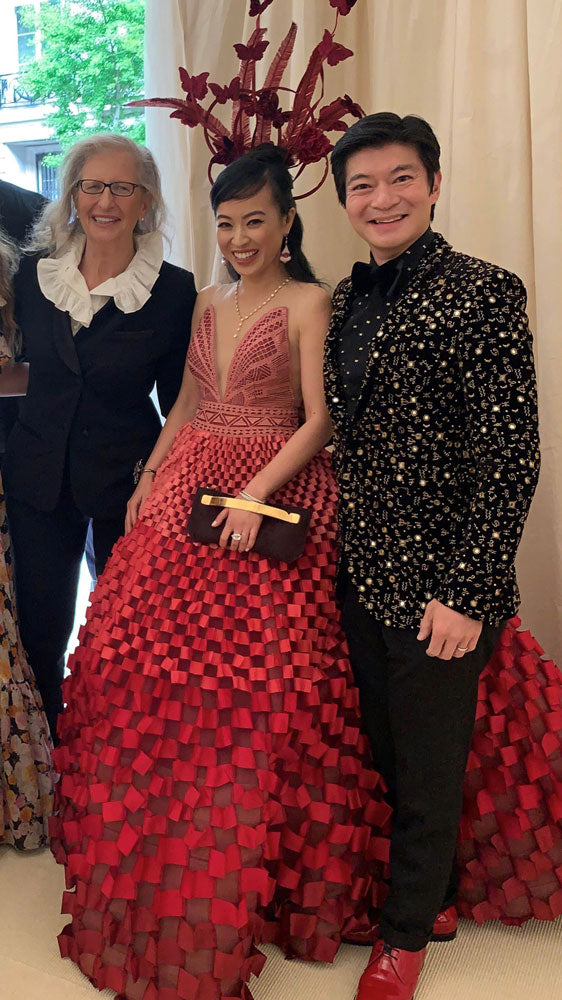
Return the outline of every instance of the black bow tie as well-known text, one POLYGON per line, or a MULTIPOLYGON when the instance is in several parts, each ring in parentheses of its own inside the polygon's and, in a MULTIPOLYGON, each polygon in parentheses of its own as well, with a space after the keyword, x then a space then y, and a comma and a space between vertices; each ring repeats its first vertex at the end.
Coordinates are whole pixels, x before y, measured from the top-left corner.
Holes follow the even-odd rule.
POLYGON ((376 288, 380 289, 381 295, 385 297, 393 293, 402 273, 404 265, 404 258, 400 257, 395 260, 391 260, 379 266, 373 260, 369 264, 362 262, 356 262, 353 267, 351 277, 354 290, 359 294, 368 294, 376 288))

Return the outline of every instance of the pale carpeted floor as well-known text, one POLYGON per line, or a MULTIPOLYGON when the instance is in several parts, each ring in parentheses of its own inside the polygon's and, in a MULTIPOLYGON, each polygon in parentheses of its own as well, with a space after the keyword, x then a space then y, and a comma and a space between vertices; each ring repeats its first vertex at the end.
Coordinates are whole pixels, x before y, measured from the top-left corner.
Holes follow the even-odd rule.
MULTIPOLYGON (((0 1000, 93 1000, 97 997, 115 997, 112 991, 97 992, 70 961, 59 958, 56 936, 66 920, 59 912, 63 885, 63 873, 47 851, 22 856, 8 848, 0 848, 0 1000)), ((562 1000, 562 918, 553 923, 530 921, 522 928, 507 928, 495 922, 478 929, 473 923, 463 922, 456 942, 431 946, 415 1000, 562 1000)), ((341 948, 334 965, 320 965, 298 962, 285 962, 279 950, 267 946, 268 961, 259 980, 252 985, 255 1000, 353 1000, 357 982, 369 954, 369 949, 347 946, 341 948)))

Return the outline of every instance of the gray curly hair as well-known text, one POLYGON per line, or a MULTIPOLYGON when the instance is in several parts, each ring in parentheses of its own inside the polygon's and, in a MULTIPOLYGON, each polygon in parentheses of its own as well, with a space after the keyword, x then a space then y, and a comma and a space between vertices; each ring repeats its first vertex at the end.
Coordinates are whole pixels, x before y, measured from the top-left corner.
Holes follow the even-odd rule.
POLYGON ((160 173, 153 156, 148 148, 118 134, 107 133, 96 135, 78 142, 68 151, 61 167, 62 191, 59 199, 46 205, 35 224, 25 249, 29 251, 60 248, 77 233, 82 232, 82 227, 75 213, 72 194, 77 183, 81 178, 83 168, 88 159, 103 152, 126 153, 131 157, 137 169, 139 182, 151 196, 151 203, 143 221, 136 224, 135 233, 141 234, 162 230, 165 224, 166 210, 162 194, 160 173))

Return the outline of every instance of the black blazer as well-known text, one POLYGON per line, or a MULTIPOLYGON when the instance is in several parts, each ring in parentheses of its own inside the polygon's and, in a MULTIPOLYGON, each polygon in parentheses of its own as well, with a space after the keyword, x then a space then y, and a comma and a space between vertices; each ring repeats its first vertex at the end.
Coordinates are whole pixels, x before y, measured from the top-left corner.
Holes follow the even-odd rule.
POLYGON ((68 313, 59 311, 41 292, 37 278, 37 255, 24 258, 15 280, 16 316, 23 335, 25 359, 30 363, 29 388, 8 441, 4 464, 5 483, 8 494, 41 510, 52 510, 58 502, 66 466, 76 504, 86 516, 120 517, 133 489, 133 468, 137 461, 148 457, 162 426, 150 394, 156 382, 161 411, 167 415, 177 396, 183 372, 196 293, 192 274, 164 261, 148 302, 135 313, 123 314, 111 299, 94 317, 89 328, 82 327, 73 338, 68 313))
POLYGON ((397 627, 417 627, 427 602, 434 598, 475 619, 496 625, 513 614, 519 601, 514 568, 515 553, 537 481, 539 469, 537 404, 531 335, 527 324, 525 288, 516 276, 496 266, 454 251, 438 233, 372 343, 357 410, 349 422, 338 363, 340 332, 349 314, 354 292, 349 278, 340 283, 334 295, 332 320, 326 343, 325 378, 327 400, 334 424, 334 458, 340 489, 341 564, 366 607, 381 621, 397 627))

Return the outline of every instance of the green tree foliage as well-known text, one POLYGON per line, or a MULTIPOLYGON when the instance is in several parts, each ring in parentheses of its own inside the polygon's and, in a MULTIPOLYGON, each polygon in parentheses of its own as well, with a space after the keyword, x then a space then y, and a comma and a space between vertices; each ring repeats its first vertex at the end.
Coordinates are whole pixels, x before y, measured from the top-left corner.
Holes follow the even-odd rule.
MULTIPOLYGON (((36 99, 51 104, 46 120, 64 152, 76 140, 98 132, 117 132, 139 142, 144 142, 145 129, 143 110, 127 108, 126 102, 144 97, 144 0, 62 0, 58 3, 41 3, 38 13, 30 7, 29 20, 40 33, 42 57, 27 68, 22 80, 26 89, 36 99)), ((62 157, 49 157, 53 166, 62 157)))

